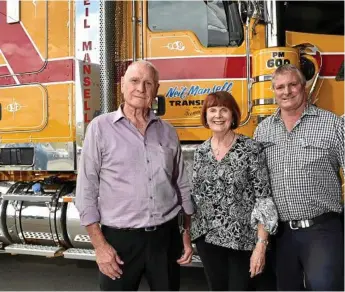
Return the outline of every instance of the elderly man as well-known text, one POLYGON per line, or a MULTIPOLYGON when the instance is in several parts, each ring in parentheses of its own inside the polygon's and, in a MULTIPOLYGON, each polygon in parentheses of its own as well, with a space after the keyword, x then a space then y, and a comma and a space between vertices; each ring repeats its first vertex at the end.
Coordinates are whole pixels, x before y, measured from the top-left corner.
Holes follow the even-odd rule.
POLYGON ((276 113, 262 121, 257 128, 254 137, 264 145, 270 174, 273 196, 278 209, 281 222, 276 240, 276 262, 277 284, 279 290, 300 290, 305 285, 308 290, 344 290, 344 245, 343 232, 339 215, 342 211, 341 196, 341 182, 339 173, 340 167, 344 168, 344 131, 341 118, 332 113, 307 103, 306 87, 306 80, 300 70, 291 65, 284 65, 276 70, 272 77, 272 86, 278 106, 276 113))
POLYGON ((115 112, 104 114, 92 120, 88 127, 81 156, 77 182, 76 205, 80 213, 81 224, 85 226, 95 249, 96 259, 100 272, 100 290, 138 290, 142 275, 145 275, 152 290, 179 290, 179 264, 186 264, 191 261, 192 251, 189 232, 190 216, 193 212, 189 186, 178 138, 174 128, 154 115, 150 108, 159 88, 157 69, 150 63, 145 61, 131 63, 121 81, 121 89, 125 101, 115 112), (185 215, 183 236, 180 235, 177 216, 182 208, 185 215))

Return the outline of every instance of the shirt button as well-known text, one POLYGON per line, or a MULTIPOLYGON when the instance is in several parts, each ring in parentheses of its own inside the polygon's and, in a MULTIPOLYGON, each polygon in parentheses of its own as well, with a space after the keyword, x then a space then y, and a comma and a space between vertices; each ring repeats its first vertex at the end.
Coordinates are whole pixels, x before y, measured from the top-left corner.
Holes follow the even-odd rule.
POLYGON ((149 178, 149 181, 151 181, 151 178, 149 178))
POLYGON ((150 195, 150 199, 153 199, 152 195, 151 197, 150 195))
POLYGON ((149 163, 149 160, 147 160, 147 163, 149 163))

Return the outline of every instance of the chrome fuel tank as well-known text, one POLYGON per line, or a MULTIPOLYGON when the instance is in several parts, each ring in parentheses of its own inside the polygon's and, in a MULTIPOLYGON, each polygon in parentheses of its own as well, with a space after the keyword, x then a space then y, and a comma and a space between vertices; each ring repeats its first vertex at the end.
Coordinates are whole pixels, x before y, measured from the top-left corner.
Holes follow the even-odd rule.
POLYGON ((85 227, 81 226, 79 213, 73 201, 69 203, 68 204, 66 212, 66 226, 68 237, 73 247, 85 249, 89 249, 93 248, 88 234, 85 227))
POLYGON ((59 198, 68 193, 73 189, 73 185, 68 183, 59 184, 55 183, 50 184, 27 182, 29 183, 21 182, 13 185, 6 194, 2 194, 1 207, 1 227, 3 235, 0 240, 6 244, 11 243, 20 243, 50 246, 60 246, 67 247, 71 246, 68 239, 66 231, 66 222, 64 214, 66 213, 67 204, 60 201, 59 198), (34 189, 39 185, 39 191, 34 189))

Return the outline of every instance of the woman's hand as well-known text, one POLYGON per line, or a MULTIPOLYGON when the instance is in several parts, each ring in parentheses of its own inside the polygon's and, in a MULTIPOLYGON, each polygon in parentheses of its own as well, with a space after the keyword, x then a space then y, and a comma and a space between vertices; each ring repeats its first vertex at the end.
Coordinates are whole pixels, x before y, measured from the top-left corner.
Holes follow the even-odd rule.
POLYGON ((193 251, 192 245, 191 243, 191 239, 190 235, 189 230, 185 230, 182 235, 183 239, 184 252, 180 259, 177 260, 177 263, 181 265, 185 265, 190 263, 192 259, 193 251))
POLYGON ((253 250, 252 255, 250 259, 250 268, 249 273, 250 271, 250 277, 252 278, 257 275, 263 272, 263 271, 265 264, 265 260, 266 244, 259 242, 256 245, 255 249, 253 250))

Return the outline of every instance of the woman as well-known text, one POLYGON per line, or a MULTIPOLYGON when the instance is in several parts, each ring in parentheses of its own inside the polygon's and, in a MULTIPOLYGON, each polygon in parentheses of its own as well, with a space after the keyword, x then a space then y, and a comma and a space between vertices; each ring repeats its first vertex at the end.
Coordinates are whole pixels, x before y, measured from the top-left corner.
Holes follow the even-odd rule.
POLYGON ((194 156, 192 197, 196 205, 196 212, 192 219, 191 238, 195 243, 203 264, 208 284, 210 290, 247 290, 250 278, 262 273, 265 263, 265 253, 268 242, 268 235, 276 232, 278 216, 272 199, 267 168, 264 155, 258 143, 248 137, 235 133, 234 130, 239 126, 240 118, 240 110, 234 98, 229 92, 220 91, 208 95, 204 102, 202 110, 202 122, 204 126, 212 131, 212 137, 196 148, 194 156))

